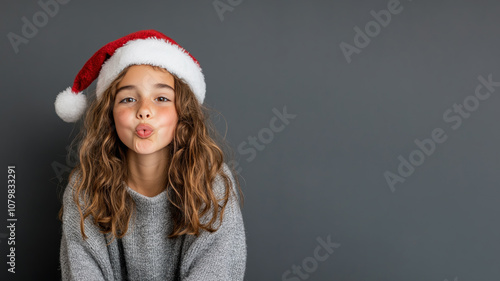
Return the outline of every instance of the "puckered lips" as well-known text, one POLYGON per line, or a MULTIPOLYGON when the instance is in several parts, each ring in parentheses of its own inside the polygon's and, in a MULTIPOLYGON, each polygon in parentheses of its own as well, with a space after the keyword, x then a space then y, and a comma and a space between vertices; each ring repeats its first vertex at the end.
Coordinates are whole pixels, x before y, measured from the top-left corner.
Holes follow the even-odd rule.
POLYGON ((136 128, 136 133, 138 137, 143 138, 147 138, 153 133, 154 129, 153 127, 147 124, 143 123, 141 124, 139 124, 136 128))

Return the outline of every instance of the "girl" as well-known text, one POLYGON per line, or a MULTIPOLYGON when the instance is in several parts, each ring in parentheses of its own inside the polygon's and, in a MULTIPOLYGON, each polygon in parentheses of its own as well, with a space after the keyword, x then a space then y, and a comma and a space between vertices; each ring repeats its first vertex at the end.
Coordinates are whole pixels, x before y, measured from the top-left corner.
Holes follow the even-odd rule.
POLYGON ((172 39, 153 29, 130 34, 105 45, 90 58, 78 74, 72 87, 60 93, 55 102, 56 112, 65 122, 76 122, 81 115, 85 115, 83 129, 79 135, 79 163, 71 172, 68 186, 65 190, 59 218, 62 222, 62 234, 60 252, 60 267, 63 280, 243 280, 246 262, 246 249, 245 232, 236 187, 241 190, 228 165, 224 163, 224 153, 209 135, 210 124, 204 112, 205 82, 198 61, 172 39), (81 93, 97 78, 96 97, 87 112, 85 97, 81 93))

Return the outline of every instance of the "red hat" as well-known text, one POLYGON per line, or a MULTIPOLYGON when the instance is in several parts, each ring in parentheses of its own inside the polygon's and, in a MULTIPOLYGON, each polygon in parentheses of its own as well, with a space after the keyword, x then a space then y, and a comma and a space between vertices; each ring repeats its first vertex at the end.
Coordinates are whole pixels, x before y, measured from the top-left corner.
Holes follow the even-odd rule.
POLYGON ((190 87, 201 105, 205 96, 206 86, 203 73, 198 61, 192 55, 170 38, 155 30, 144 30, 130 34, 105 45, 94 54, 85 64, 76 77, 72 86, 58 94, 55 103, 56 114, 66 122, 76 122, 83 114, 87 107, 86 98, 82 93, 97 77, 96 97, 100 98, 104 92, 110 85, 122 70, 131 65, 138 65, 143 64, 161 67, 185 81, 190 87))

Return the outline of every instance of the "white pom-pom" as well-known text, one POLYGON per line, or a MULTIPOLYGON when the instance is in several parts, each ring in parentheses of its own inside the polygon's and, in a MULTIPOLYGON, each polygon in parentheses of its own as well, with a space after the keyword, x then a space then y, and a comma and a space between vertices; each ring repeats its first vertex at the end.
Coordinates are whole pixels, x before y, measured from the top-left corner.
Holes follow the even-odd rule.
POLYGON ((58 116, 63 120, 68 123, 75 122, 82 116, 87 107, 87 103, 86 98, 81 92, 76 94, 71 91, 71 87, 68 87, 67 89, 59 93, 56 99, 55 104, 55 109, 58 116))

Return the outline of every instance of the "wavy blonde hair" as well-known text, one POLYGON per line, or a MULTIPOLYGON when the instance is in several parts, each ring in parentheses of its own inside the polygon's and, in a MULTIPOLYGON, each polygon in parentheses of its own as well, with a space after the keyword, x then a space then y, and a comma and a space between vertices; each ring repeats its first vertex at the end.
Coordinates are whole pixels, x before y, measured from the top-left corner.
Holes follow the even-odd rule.
MULTIPOLYGON (((221 223, 231 191, 231 177, 223 171, 225 157, 232 156, 232 151, 224 140, 220 136, 209 118, 209 108, 199 104, 193 92, 183 80, 172 74, 174 78, 175 97, 174 102, 178 117, 178 121, 173 140, 167 147, 170 163, 165 173, 168 185, 172 192, 169 198, 174 229, 167 237, 174 238, 185 234, 198 236, 202 230, 214 232, 219 228, 214 226, 219 216, 221 223), (219 173, 225 186, 222 202, 216 197, 212 186, 219 173), (205 223, 200 222, 202 217, 212 214, 211 219, 205 223)), ((80 213, 80 227, 82 236, 85 240, 84 220, 91 215, 93 220, 103 234, 111 235, 115 238, 121 238, 126 234, 135 204, 123 183, 127 182, 128 174, 126 152, 128 148, 120 140, 116 131, 112 112, 118 85, 128 71, 128 66, 115 79, 101 97, 94 99, 86 113, 82 129, 70 146, 78 143, 79 161, 69 175, 70 182, 75 173, 77 175, 73 190, 73 199, 80 213), (83 206, 80 205, 79 197, 83 202, 83 206)), ((234 176, 234 183, 242 195, 238 177, 234 176)), ((63 205, 59 212, 59 220, 62 221, 63 205)), ((232 174, 236 175, 233 167, 228 165, 232 174)), ((163 68, 152 66, 156 70, 167 71, 163 68)))

